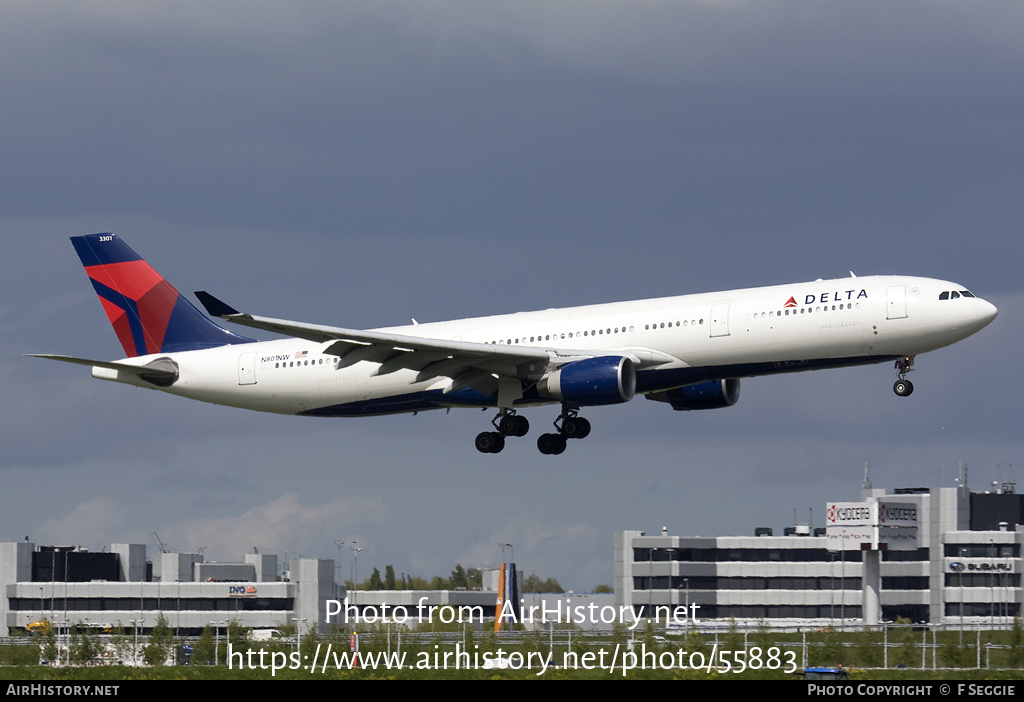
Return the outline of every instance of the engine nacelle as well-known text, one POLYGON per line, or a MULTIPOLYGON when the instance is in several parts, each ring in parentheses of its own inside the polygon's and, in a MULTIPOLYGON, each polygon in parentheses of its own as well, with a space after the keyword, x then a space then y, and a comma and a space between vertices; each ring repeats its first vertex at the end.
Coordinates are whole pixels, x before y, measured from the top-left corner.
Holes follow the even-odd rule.
POLYGON ((636 389, 636 375, 634 363, 628 358, 617 356, 606 356, 572 362, 545 376, 537 383, 537 390, 540 395, 582 406, 590 406, 622 403, 632 399, 636 389))
POLYGON ((740 390, 740 380, 736 378, 713 380, 661 392, 648 394, 648 399, 669 403, 676 410, 698 410, 713 409, 732 406, 738 401, 740 390))

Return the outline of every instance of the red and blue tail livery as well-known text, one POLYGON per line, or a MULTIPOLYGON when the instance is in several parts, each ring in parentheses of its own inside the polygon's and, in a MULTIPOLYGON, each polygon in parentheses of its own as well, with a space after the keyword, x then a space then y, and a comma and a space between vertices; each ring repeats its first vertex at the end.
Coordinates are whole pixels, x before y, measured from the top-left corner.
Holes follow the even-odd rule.
POLYGON ((70 238, 121 344, 128 357, 211 348, 227 344, 248 343, 254 340, 227 331, 200 312, 169 283, 116 235, 103 233, 70 238))
POLYGON ((92 377, 146 388, 199 401, 280 414, 326 417, 368 416, 457 408, 495 408, 492 428, 477 435, 474 447, 483 454, 503 451, 506 441, 527 435, 530 425, 522 412, 547 405, 561 407, 552 432, 539 435, 536 446, 545 455, 562 454, 569 440, 585 439, 592 431, 584 415, 590 407, 630 402, 636 395, 667 404, 674 410, 703 410, 729 407, 738 401, 741 378, 879 363, 896 363, 895 394, 905 397, 914 390, 907 377, 917 356, 965 339, 988 325, 997 315, 996 307, 952 281, 893 275, 857 277, 574 307, 363 330, 257 316, 241 311, 206 292, 195 293, 208 314, 203 314, 113 233, 71 238, 127 357, 113 362, 53 354, 34 354, 43 358, 91 367, 92 377), (288 337, 259 342, 227 331, 215 319, 288 337))

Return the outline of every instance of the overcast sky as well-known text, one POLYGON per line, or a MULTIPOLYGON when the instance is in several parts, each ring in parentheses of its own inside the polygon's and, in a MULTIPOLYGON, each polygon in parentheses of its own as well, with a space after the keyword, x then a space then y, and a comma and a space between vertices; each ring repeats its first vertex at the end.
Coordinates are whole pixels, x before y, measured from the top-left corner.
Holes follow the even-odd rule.
POLYGON ((963 460, 976 490, 1024 470, 1024 384, 1019 366, 1024 298, 1024 4, 1017 2, 447 2, 7 2, 0 7, 0 286, 0 539, 101 547, 112 542, 154 542, 153 530, 174 550, 206 549, 207 558, 239 561, 250 550, 336 558, 335 540, 359 541, 359 578, 376 566, 427 577, 500 561, 499 543, 512 542, 519 567, 580 591, 611 581, 613 532, 666 527, 674 534, 752 534, 755 527, 822 519, 825 501, 858 499, 866 462, 875 487, 950 486, 963 460), (893 273, 952 279, 999 306, 1000 317, 976 337, 917 359, 912 398, 896 398, 890 365, 744 380, 741 401, 729 410, 681 413, 639 397, 627 405, 587 410, 594 432, 558 457, 540 455, 534 440, 557 415, 556 406, 526 411, 534 430, 498 455, 480 455, 472 445, 492 414, 468 410, 364 419, 305 419, 217 407, 91 379, 87 369, 22 357, 35 351, 114 359, 122 352, 67 237, 107 230, 118 234, 184 293, 205 289, 250 313, 359 328, 846 276, 893 273))

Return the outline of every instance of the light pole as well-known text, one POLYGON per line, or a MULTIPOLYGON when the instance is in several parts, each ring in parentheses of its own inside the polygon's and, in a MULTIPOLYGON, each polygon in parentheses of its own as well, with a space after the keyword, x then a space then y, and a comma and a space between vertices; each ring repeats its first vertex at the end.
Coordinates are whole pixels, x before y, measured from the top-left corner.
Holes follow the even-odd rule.
POLYGON ((296 653, 300 655, 301 649, 301 644, 302 624, 307 621, 307 618, 296 618, 294 619, 296 626, 296 653))
MULTIPOLYGON (((68 573, 68 555, 70 552, 70 546, 64 552, 64 612, 63 617, 65 622, 69 622, 67 605, 68 591, 68 582, 69 578, 68 573)), ((70 665, 70 629, 68 624, 66 632, 67 636, 68 650, 68 656, 67 661, 70 665)))
MULTIPOLYGON (((963 596, 964 598, 962 579, 963 570, 962 567, 958 574, 959 584, 959 617, 960 623, 959 630, 959 644, 962 648, 963 642, 963 631, 964 627, 963 618, 963 596)), ((964 546, 959 549, 961 555, 961 559, 965 559, 967 550, 964 546)))
POLYGON ((227 626, 228 622, 227 619, 222 621, 216 621, 210 622, 215 628, 216 637, 215 640, 215 665, 220 665, 219 656, 219 649, 220 627, 223 626, 227 626))
POLYGON ((686 605, 687 617, 690 618, 690 609, 689 586, 689 578, 684 578, 685 597, 686 605))
POLYGON ((132 660, 133 662, 133 667, 138 667, 138 629, 139 619, 132 619, 128 621, 133 625, 134 631, 134 639, 132 660))
MULTIPOLYGON (((351 548, 352 554, 351 575, 353 591, 357 591, 357 587, 358 561, 357 563, 358 555, 362 548, 356 546, 357 542, 353 540, 351 548)), ((353 603, 355 602, 355 598, 353 596, 353 603)))
POLYGON ((341 570, 342 566, 341 562, 342 552, 342 546, 346 543, 342 540, 337 540, 333 542, 338 547, 338 557, 336 567, 336 582, 342 578, 342 572, 341 570))

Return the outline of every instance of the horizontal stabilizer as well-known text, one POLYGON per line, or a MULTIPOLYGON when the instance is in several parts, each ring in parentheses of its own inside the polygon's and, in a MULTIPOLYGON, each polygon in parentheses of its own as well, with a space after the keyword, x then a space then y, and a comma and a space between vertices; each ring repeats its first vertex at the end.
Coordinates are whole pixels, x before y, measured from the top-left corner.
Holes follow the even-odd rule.
POLYGON ((177 380, 179 375, 176 365, 169 359, 158 359, 145 366, 89 359, 53 354, 26 354, 26 356, 41 358, 92 367, 97 367, 137 376, 146 381, 161 387, 168 387, 177 380))

